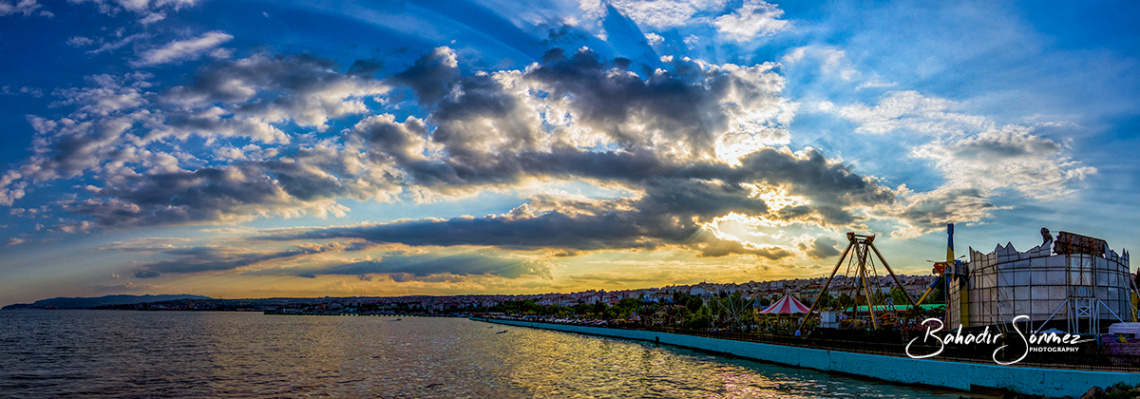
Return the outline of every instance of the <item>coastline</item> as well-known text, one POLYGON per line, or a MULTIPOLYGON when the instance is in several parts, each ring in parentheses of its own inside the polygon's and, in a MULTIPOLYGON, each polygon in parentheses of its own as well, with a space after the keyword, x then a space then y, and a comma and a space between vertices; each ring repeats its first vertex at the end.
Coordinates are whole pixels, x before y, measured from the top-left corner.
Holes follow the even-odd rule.
POLYGON ((631 330, 525 321, 470 317, 471 320, 507 325, 651 342, 712 352, 743 358, 830 372, 834 372, 871 378, 902 384, 918 384, 967 391, 976 391, 980 389, 1004 389, 1018 394, 1079 397, 1093 386, 1107 387, 1118 382, 1124 382, 1132 386, 1140 385, 1140 372, 1096 371, 997 365, 887 356, 823 349, 808 348, 641 330, 631 330))

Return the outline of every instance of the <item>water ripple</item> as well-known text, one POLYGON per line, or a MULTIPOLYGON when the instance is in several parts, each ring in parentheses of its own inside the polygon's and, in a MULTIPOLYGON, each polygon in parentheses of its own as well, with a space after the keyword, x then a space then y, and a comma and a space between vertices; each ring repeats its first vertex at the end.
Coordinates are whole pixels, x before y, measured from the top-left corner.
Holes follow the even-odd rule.
POLYGON ((139 312, 117 311, 43 311, 21 310, 0 313, 0 398, 79 396, 98 398, 135 397, 183 398, 188 397, 484 398, 611 398, 615 397, 682 398, 957 397, 957 393, 925 390, 840 377, 824 373, 727 358, 670 347, 550 331, 508 327, 509 334, 498 334, 503 328, 487 328, 487 324, 460 319, 406 318, 399 322, 379 317, 267 316, 247 313, 139 312))

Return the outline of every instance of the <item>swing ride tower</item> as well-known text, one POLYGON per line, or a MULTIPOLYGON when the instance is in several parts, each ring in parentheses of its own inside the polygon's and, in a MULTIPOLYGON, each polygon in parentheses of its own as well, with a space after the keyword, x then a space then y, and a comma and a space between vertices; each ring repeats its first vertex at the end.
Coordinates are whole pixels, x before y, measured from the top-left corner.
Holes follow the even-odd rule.
POLYGON ((849 242, 823 286, 808 312, 804 317, 798 328, 802 329, 812 314, 817 308, 823 295, 827 292, 829 287, 839 271, 846 264, 845 272, 841 290, 845 289, 856 293, 854 307, 856 311, 862 301, 867 307, 873 328, 877 330, 881 327, 875 311, 874 297, 880 292, 878 283, 879 277, 878 271, 880 266, 889 274, 896 287, 900 288, 911 306, 917 305, 914 301, 874 244, 875 235, 861 235, 848 231, 847 236, 849 242), (859 297, 864 297, 860 302, 859 297))

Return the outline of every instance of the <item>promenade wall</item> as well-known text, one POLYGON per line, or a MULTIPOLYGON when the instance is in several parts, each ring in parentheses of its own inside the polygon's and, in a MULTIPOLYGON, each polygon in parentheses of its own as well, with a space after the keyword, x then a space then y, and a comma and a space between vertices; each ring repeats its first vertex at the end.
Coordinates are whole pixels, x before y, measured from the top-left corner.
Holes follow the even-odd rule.
POLYGON ((751 359, 824 371, 837 372, 906 384, 922 384, 968 391, 975 387, 1002 388, 1018 393, 1034 395, 1079 397, 1093 386, 1106 387, 1121 381, 1136 387, 1140 382, 1140 369, 1136 373, 1039 368, 978 363, 968 363, 876 355, 740 341, 640 330, 632 330, 511 320, 476 318, 471 319, 485 322, 651 342, 720 353, 751 359))

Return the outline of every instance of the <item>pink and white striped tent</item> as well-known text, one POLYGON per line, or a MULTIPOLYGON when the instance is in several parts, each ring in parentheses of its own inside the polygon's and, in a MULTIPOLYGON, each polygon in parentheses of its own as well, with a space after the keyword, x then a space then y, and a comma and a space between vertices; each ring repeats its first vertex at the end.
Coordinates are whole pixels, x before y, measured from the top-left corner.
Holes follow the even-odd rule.
POLYGON ((806 313, 811 309, 790 295, 785 295, 784 297, 774 303, 770 307, 758 313, 763 314, 791 314, 806 313))

